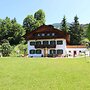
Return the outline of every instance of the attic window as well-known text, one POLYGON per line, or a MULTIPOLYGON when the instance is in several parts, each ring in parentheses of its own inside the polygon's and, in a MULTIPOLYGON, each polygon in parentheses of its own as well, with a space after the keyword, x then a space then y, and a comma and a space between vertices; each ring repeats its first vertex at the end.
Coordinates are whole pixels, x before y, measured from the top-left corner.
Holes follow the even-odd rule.
POLYGON ((55 33, 52 33, 52 36, 55 36, 55 33))
POLYGON ((43 34, 42 32, 42 36, 45 36, 44 32, 43 34))
POLYGON ((37 34, 37 36, 40 36, 40 34, 37 34))
POLYGON ((50 36, 50 33, 48 33, 47 36, 50 36))

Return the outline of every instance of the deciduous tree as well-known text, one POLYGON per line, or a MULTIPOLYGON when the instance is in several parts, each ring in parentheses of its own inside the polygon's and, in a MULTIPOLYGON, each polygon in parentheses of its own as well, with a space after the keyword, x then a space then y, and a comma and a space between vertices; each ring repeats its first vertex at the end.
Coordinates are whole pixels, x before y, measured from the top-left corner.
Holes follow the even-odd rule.
POLYGON ((41 25, 44 24, 45 24, 45 12, 41 9, 39 9, 36 13, 35 11, 34 17, 41 25))

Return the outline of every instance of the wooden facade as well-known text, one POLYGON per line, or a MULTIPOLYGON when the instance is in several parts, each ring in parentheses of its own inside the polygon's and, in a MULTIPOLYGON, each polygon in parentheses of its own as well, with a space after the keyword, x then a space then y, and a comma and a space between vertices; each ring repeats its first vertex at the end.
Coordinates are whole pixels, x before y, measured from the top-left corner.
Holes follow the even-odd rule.
POLYGON ((26 33, 26 35, 24 36, 26 39, 27 40, 32 40, 45 39, 62 39, 60 38, 65 39, 66 39, 68 45, 70 41, 70 37, 68 33, 65 34, 64 32, 60 30, 55 28, 51 25, 43 25, 34 30, 30 32, 26 33), (41 35, 44 34, 43 36, 41 35), (49 36, 49 34, 50 34, 50 35, 49 36), (52 35, 53 34, 55 35, 52 35))

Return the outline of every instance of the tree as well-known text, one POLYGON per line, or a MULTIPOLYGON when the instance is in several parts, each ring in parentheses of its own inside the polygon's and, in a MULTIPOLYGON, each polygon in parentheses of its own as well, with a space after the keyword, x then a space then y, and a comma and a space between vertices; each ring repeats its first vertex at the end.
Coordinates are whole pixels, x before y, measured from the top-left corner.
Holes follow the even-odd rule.
POLYGON ((9 43, 3 43, 1 46, 2 55, 5 57, 8 56, 10 56, 10 54, 12 50, 12 49, 9 43))
POLYGON ((41 9, 39 9, 36 13, 35 11, 34 17, 41 25, 45 24, 45 14, 43 10, 41 9))
POLYGON ((23 26, 26 31, 27 32, 31 31, 37 28, 35 24, 36 24, 36 20, 34 19, 33 15, 28 15, 24 20, 23 22, 23 26))
POLYGON ((90 22, 86 31, 86 35, 89 41, 90 41, 90 22))
POLYGON ((62 21, 61 24, 61 30, 65 32, 66 34, 68 32, 68 28, 66 20, 66 17, 64 16, 62 21))
POLYGON ((8 37, 9 35, 8 39, 11 45, 16 45, 22 42, 23 38, 22 36, 25 34, 25 31, 21 25, 16 22, 12 24, 12 27, 11 32, 10 30, 8 37))
POLYGON ((12 19, 11 22, 12 24, 17 23, 17 22, 16 18, 12 19))
POLYGON ((3 20, 1 18, 0 21, 0 43, 2 39, 2 24, 3 20))
POLYGON ((73 45, 80 45, 81 43, 81 42, 83 35, 83 29, 80 25, 78 19, 78 17, 76 15, 74 18, 74 22, 75 23, 71 24, 69 32, 70 34, 70 44, 73 45))
POLYGON ((11 19, 7 17, 3 20, 0 20, 0 42, 1 44, 3 39, 4 41, 4 39, 9 41, 10 45, 14 45, 19 44, 22 40, 22 36, 23 36, 25 32, 23 28, 20 24, 18 24, 15 18, 11 20, 9 20, 11 19))
POLYGON ((0 25, 0 41, 4 39, 8 39, 8 33, 11 29, 11 23, 10 18, 7 17, 3 20, 2 21, 0 25))
POLYGON ((45 24, 45 15, 44 11, 40 9, 40 10, 37 11, 34 15, 35 16, 31 15, 28 15, 23 21, 23 26, 26 31, 27 32, 31 32, 31 31, 36 29, 38 27, 44 24, 45 24))

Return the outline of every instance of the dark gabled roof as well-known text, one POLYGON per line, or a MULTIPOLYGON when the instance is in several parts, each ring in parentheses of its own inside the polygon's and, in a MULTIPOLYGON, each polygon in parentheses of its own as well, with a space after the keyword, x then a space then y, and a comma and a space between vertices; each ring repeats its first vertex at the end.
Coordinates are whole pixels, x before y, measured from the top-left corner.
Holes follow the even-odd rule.
POLYGON ((70 40, 69 39, 69 34, 67 32, 66 34, 62 31, 53 27, 52 25, 43 25, 34 30, 25 34, 25 36, 24 36, 26 40, 30 40, 43 39, 56 39, 56 38, 60 39, 61 38, 66 39, 66 40, 68 44, 70 40), (35 35, 37 34, 41 34, 39 33, 55 33, 55 36, 44 36, 46 37, 42 36, 44 37, 39 37, 35 35))

